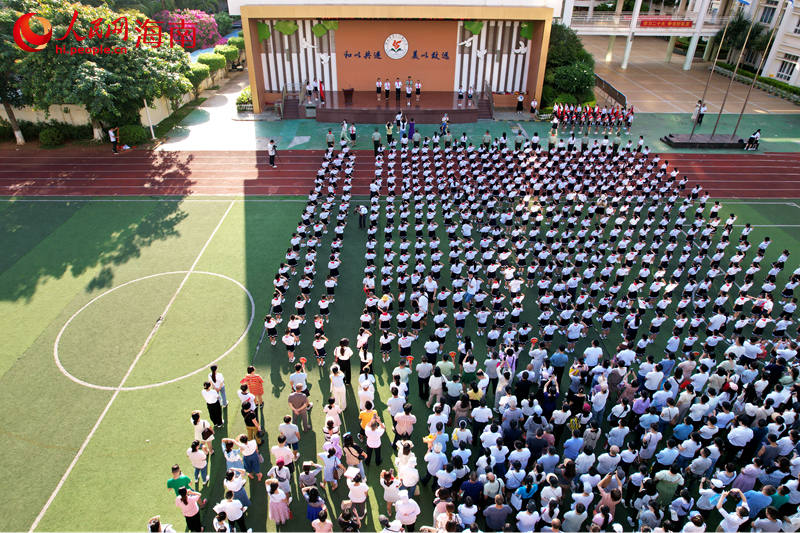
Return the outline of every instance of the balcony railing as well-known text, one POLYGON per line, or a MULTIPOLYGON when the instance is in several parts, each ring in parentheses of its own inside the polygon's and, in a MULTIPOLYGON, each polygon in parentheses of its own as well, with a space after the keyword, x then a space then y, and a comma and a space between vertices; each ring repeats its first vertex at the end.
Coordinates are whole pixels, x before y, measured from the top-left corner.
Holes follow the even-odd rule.
MULTIPOLYGON (((595 12, 591 16, 579 13, 572 14, 571 27, 576 29, 580 27, 596 29, 625 29, 630 27, 632 19, 632 12, 623 12, 618 15, 614 13, 604 12, 595 12)), ((699 17, 697 12, 688 12, 682 15, 649 15, 645 13, 640 13, 637 23, 637 28, 650 29, 672 29, 668 26, 660 28, 640 26, 641 21, 655 18, 661 21, 692 22, 693 27, 699 17)), ((707 15, 703 25, 704 29, 710 30, 716 28, 721 29, 727 21, 728 17, 713 16, 707 15)))

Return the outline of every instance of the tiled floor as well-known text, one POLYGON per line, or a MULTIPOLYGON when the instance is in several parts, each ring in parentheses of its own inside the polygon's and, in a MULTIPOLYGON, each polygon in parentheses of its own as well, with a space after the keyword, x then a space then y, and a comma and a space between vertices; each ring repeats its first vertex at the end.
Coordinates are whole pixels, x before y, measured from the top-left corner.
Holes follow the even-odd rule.
MULTIPOLYGON (((625 38, 618 37, 615 41, 612 63, 604 63, 609 37, 584 36, 582 40, 586 48, 595 58, 595 72, 623 92, 638 111, 658 113, 680 112, 691 113, 695 104, 702 96, 708 77, 710 64, 696 60, 689 71, 682 70, 684 56, 674 53, 670 63, 665 63, 667 40, 654 37, 635 37, 627 70, 622 70, 620 66, 625 46, 625 38)), ((800 113, 800 106, 754 88, 750 96, 745 113, 800 113)), ((718 112, 730 80, 720 75, 714 74, 706 97, 709 113, 718 112)), ((749 86, 738 82, 733 82, 723 112, 739 114, 749 86)))

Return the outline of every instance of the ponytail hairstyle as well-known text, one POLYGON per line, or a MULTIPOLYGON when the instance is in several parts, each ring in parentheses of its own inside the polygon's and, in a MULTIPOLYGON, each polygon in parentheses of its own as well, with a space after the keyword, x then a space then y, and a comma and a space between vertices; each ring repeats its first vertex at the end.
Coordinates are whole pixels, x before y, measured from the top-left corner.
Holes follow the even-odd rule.
POLYGON ((216 382, 216 377, 218 366, 215 364, 214 364, 210 366, 211 374, 211 380, 214 382, 216 382))

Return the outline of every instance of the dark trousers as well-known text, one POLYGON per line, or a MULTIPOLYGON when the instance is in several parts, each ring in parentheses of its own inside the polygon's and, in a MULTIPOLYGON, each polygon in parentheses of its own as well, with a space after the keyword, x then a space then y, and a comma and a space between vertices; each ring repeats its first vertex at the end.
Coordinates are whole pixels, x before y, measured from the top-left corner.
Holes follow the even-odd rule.
POLYGON ((215 403, 211 404, 207 403, 207 407, 210 419, 213 425, 218 426, 223 424, 222 409, 218 399, 215 403))
POLYGON ((344 374, 344 382, 349 385, 351 382, 351 372, 352 372, 350 359, 346 360, 339 360, 338 363, 344 374))
POLYGON ((401 89, 397 88, 395 90, 396 95, 396 99, 400 99, 401 95, 401 89))
POLYGON ((112 152, 115 153, 119 152, 118 151, 118 144, 116 140, 112 141, 111 142, 112 148, 112 152))
POLYGON ((697 123, 698 126, 702 124, 703 119, 704 115, 705 114, 702 113, 698 114, 697 123))
POLYGON ((426 401, 429 397, 430 390, 429 383, 429 378, 424 378, 418 377, 418 381, 419 395, 420 398, 426 401))
POLYGON ((359 228, 365 228, 366 226, 366 219, 367 219, 366 215, 359 214, 359 228))
POLYGON ((375 140, 374 142, 373 140, 374 150, 374 155, 377 156, 378 154, 378 150, 380 146, 380 141, 375 140))
POLYGON ((269 162, 271 166, 275 166, 275 156, 274 154, 270 154, 269 157, 269 162))
POLYGON ((246 532, 248 528, 247 527, 244 515, 244 513, 240 518, 234 521, 228 521, 231 525, 235 526, 236 530, 240 531, 241 532, 246 532))
POLYGON ((376 465, 380 466, 382 461, 381 454, 381 447, 373 448, 366 446, 365 452, 367 456, 364 462, 366 466, 370 464, 373 451, 375 455, 375 461, 376 465))

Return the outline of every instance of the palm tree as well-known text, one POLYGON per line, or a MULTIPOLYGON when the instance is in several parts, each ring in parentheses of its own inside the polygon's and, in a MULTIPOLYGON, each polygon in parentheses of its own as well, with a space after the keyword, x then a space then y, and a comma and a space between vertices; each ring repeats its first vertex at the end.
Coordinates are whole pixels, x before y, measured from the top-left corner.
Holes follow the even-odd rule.
MULTIPOLYGON (((739 54, 733 52, 739 52, 744 46, 747 50, 764 53, 768 40, 767 26, 756 22, 751 31, 750 29, 752 22, 744 13, 743 9, 739 8, 730 20, 724 42, 720 42, 720 46, 728 48, 726 59, 729 62, 739 54), (744 45, 747 38, 747 46, 744 45), (748 29, 750 34, 748 39, 748 29)), ((721 40, 723 31, 719 31, 714 40, 721 40)))

